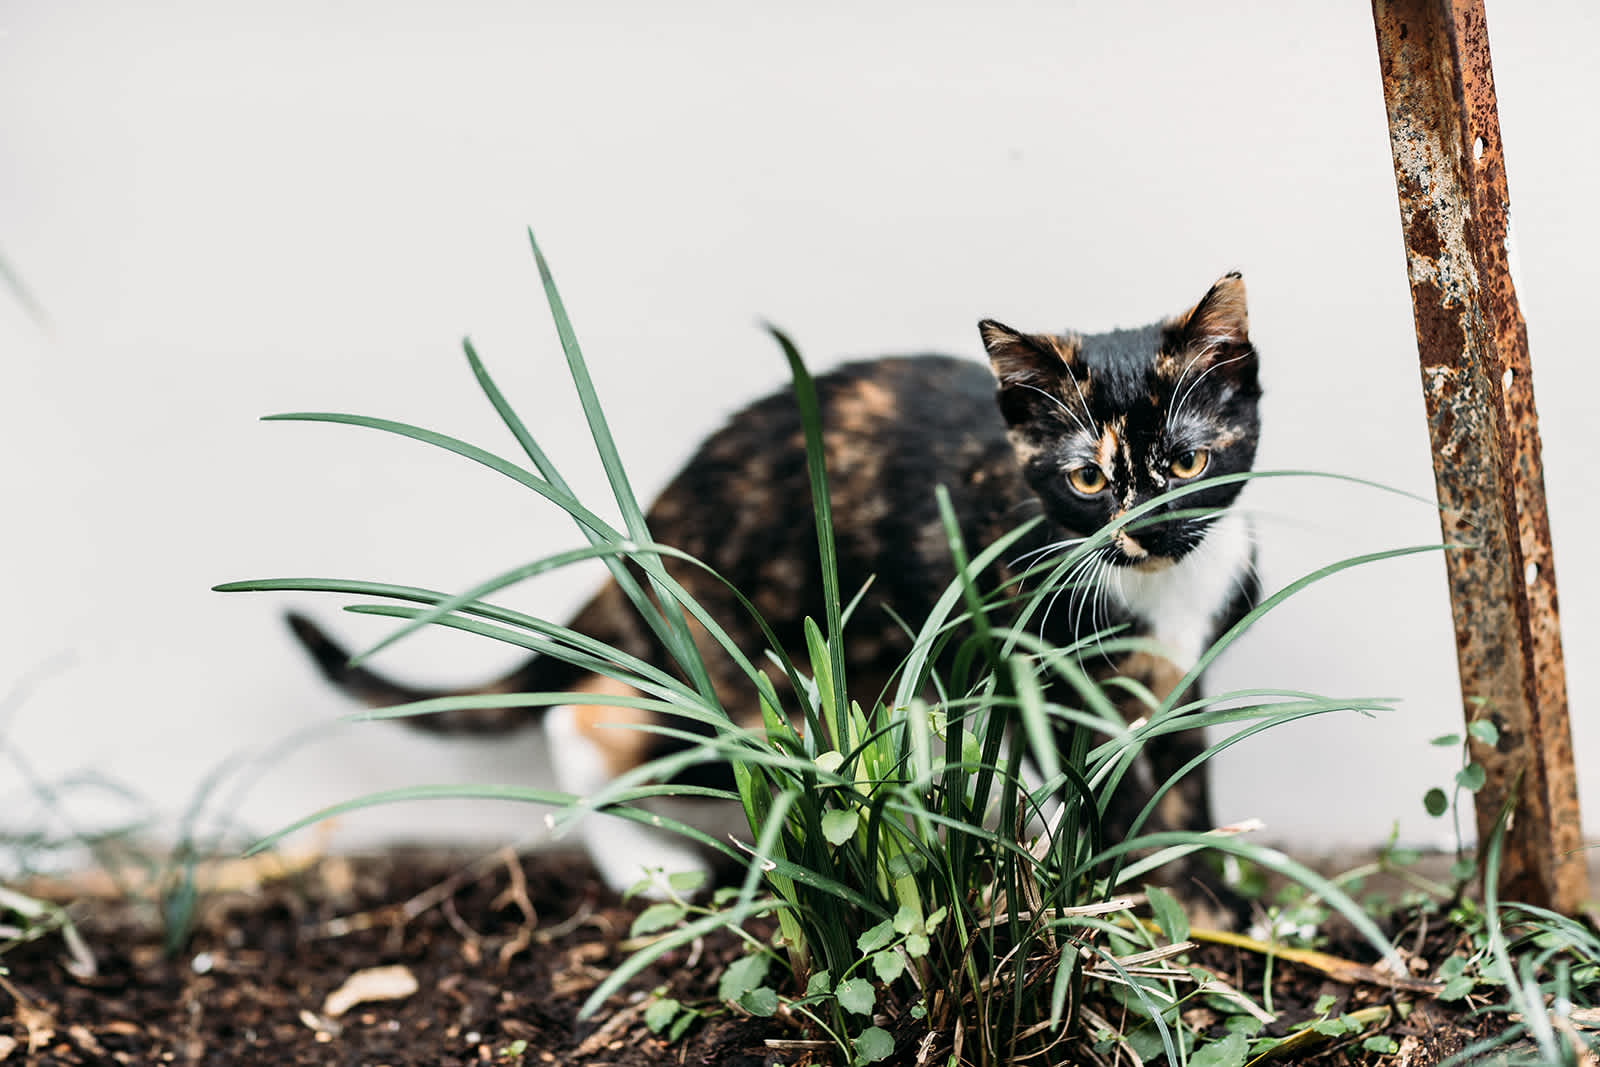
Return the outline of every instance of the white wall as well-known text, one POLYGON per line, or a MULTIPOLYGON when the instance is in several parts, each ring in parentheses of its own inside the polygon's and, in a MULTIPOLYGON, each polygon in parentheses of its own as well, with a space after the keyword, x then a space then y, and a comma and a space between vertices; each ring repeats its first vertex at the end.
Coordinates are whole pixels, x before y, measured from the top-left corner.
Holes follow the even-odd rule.
MULTIPOLYGON (((566 520, 503 479, 407 442, 349 428, 257 423, 261 413, 313 408, 386 414, 511 448, 458 356, 468 332, 529 422, 591 496, 604 491, 541 299, 522 227, 534 224, 552 260, 638 486, 652 492, 726 412, 786 377, 757 319, 781 323, 818 367, 847 356, 933 348, 977 355, 976 319, 1091 330, 1142 323, 1187 305, 1223 270, 1245 271, 1268 392, 1262 466, 1345 472, 1431 494, 1427 443, 1370 13, 1360 4, 875 4, 824 3, 759 13, 751 4, 126 4, 5 0, 0 14, 0 250, 49 313, 46 327, 0 295, 0 498, 4 506, 0 687, 35 676, 32 692, 0 713, 0 731, 50 780, 84 769, 128 783, 162 812, 178 810, 217 761, 344 711, 290 645, 278 615, 290 603, 314 609, 350 636, 380 632, 312 597, 218 596, 208 586, 232 578, 306 574, 380 578, 450 588, 578 541, 566 520)), ((1277 835, 1309 846, 1380 839, 1397 818, 1407 839, 1448 843, 1449 827, 1421 813, 1421 792, 1448 779, 1453 756, 1425 743, 1459 722, 1442 562, 1431 555, 1378 565, 1317 588, 1264 624, 1216 669, 1213 687, 1276 685, 1403 700, 1395 714, 1309 723, 1233 749, 1216 766, 1222 818, 1262 815, 1277 835)), ((1583 125, 1600 88, 1591 62, 1600 8, 1575 1, 1493 5, 1490 20, 1543 431, 1576 737, 1591 831, 1600 826, 1597 642, 1592 347, 1595 140, 1583 125)), ((349 727, 273 766, 241 804, 248 823, 267 829, 321 805, 386 785, 538 775, 533 746, 452 747, 385 726, 349 727)), ((1307 483, 1253 486, 1270 585, 1352 552, 1439 540, 1429 508, 1369 491, 1307 483)), ((379 809, 344 820, 343 841, 419 833, 507 837, 538 822, 528 809, 461 804, 379 809)), ((453 635, 427 635, 381 661, 414 679, 472 681, 516 657, 453 635)), ((506 599, 560 618, 593 582, 589 573, 553 577, 506 599)), ((15 767, 0 759, 0 809, 28 819, 15 767)))

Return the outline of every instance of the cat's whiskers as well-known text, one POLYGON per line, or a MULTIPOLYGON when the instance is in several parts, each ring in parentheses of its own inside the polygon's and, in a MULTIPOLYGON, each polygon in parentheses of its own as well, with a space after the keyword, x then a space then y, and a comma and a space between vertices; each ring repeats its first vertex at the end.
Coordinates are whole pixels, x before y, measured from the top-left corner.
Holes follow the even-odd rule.
MULTIPOLYGON (((1046 626, 1059 598, 1065 593, 1081 589, 1083 580, 1082 576, 1098 561, 1094 552, 1086 555, 1075 563, 1063 578, 1061 585, 1052 596, 1041 617, 1039 624, 1039 633, 1041 638, 1045 637, 1046 626)), ((1080 622, 1083 598, 1078 596, 1079 610, 1073 624, 1073 633, 1078 634, 1078 623, 1080 622)), ((1070 600, 1067 610, 1071 610, 1070 600)))
POLYGON ((1028 498, 1018 502, 1007 509, 1007 514, 1014 512, 1024 507, 1029 506, 1043 509, 1043 502, 1037 496, 1029 496, 1028 498))
MULTIPOLYGON (((1201 347, 1184 367, 1173 387, 1172 394, 1176 395, 1183 385, 1184 379, 1196 363, 1205 358, 1217 349, 1218 343, 1214 341, 1201 347)), ((1164 426, 1170 430, 1174 412, 1169 406, 1164 426)))
MULTIPOLYGON (((1042 389, 1027 383, 1018 383, 1019 387, 1035 392, 1048 399, 1064 412, 1092 439, 1097 439, 1100 435, 1088 425, 1086 425, 1068 405, 1058 397, 1042 389)), ((1085 414, 1089 413, 1085 403, 1085 414)), ((1089 421, 1093 422, 1092 415, 1089 421)))
POLYGON ((1182 398, 1174 405, 1174 409, 1169 418, 1169 422, 1180 414, 1183 406, 1192 395, 1196 387, 1211 373, 1220 368, 1249 358, 1250 353, 1248 351, 1237 356, 1214 363, 1198 376, 1185 392, 1182 398))
POLYGON ((1111 613, 1107 602, 1110 592, 1111 579, 1115 576, 1121 592, 1122 567, 1112 565, 1109 561, 1103 561, 1095 593, 1095 602, 1091 615, 1091 626, 1094 630, 1097 649, 1103 659, 1109 659, 1104 650, 1103 640, 1111 622, 1111 613), (1099 620, 1103 610, 1106 625, 1101 626, 1099 620))
POLYGON ((1250 581, 1253 580, 1258 590, 1263 587, 1262 577, 1257 562, 1258 541, 1253 529, 1248 531, 1247 536, 1252 551, 1243 559, 1243 567, 1234 573, 1234 582, 1239 591, 1247 595, 1251 594, 1250 581))
POLYGON ((1101 436, 1099 423, 1094 419, 1087 403, 1080 384, 1075 374, 1069 368, 1068 376, 1073 383, 1086 417, 1096 428, 1095 433, 1091 435, 1097 437, 1101 436))
MULTIPOLYGON (((1019 556, 1009 562, 1008 566, 1014 568, 1025 561, 1038 557, 1042 557, 1049 553, 1067 550, 1087 540, 1089 537, 1078 537, 1065 539, 1050 543, 1019 556)), ((1041 558, 1040 563, 1044 562, 1041 558)))
POLYGON ((1087 608, 1089 615, 1090 633, 1095 634, 1098 643, 1096 624, 1098 613, 1098 607, 1096 603, 1096 593, 1102 588, 1105 578, 1105 572, 1109 564, 1098 552, 1085 558, 1090 561, 1089 574, 1084 583, 1083 595, 1079 598, 1078 606, 1073 623, 1073 632, 1075 637, 1081 644, 1076 654, 1081 664, 1083 658, 1081 640, 1086 636, 1082 628, 1083 613, 1087 608))

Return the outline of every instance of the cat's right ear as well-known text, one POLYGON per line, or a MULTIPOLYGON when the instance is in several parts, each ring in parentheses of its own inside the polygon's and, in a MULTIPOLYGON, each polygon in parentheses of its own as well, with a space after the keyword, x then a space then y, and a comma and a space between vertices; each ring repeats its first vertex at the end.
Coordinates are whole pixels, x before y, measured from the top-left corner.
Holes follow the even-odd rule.
POLYGON ((1071 373, 1078 349, 1071 338, 1042 335, 1025 334, 994 320, 984 320, 979 323, 979 329, 995 375, 1002 389, 1024 384, 1044 388, 1071 373))

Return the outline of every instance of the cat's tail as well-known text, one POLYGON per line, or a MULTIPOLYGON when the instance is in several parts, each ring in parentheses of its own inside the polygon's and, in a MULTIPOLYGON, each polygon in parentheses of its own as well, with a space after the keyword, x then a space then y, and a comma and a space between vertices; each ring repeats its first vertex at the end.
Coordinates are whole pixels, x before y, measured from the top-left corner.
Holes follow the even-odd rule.
MULTIPOLYGON (((411 687, 385 678, 368 669, 350 664, 350 653, 305 616, 292 612, 286 614, 288 625, 326 679, 355 700, 375 709, 439 697, 559 691, 570 688, 586 672, 553 656, 534 655, 506 675, 479 686, 451 689, 411 687)), ((484 708, 460 709, 406 717, 400 721, 413 728, 441 734, 488 735, 508 733, 537 722, 545 708, 495 706, 484 708)))

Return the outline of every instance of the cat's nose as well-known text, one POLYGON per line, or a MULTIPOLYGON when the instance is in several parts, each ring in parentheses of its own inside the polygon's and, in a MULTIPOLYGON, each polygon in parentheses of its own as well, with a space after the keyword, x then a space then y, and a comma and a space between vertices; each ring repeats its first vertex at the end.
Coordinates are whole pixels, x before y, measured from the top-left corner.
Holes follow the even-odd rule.
POLYGON ((1113 536, 1113 544, 1128 557, 1134 560, 1140 560, 1148 558, 1150 554, 1149 550, 1125 530, 1118 530, 1113 536))

